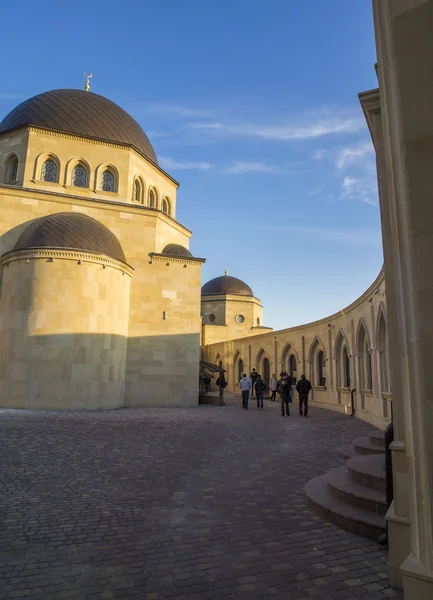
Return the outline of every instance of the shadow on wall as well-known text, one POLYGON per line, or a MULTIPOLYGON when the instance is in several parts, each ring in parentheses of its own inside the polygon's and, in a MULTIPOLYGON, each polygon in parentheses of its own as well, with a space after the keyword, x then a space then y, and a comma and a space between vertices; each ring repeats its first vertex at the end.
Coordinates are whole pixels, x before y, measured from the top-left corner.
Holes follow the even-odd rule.
POLYGON ((51 335, 29 336, 23 329, 2 332, 0 350, 0 406, 5 408, 69 410, 101 410, 140 406, 155 407, 194 407, 198 405, 199 353, 199 334, 156 336, 128 338, 122 335, 90 333, 68 333, 51 335))

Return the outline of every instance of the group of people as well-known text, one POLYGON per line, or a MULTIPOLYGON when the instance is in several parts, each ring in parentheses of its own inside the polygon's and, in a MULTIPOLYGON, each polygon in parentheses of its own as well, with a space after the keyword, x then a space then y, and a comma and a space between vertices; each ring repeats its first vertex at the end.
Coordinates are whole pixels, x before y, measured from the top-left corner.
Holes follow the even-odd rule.
MULTIPOLYGON (((242 403, 243 409, 248 410, 248 403, 250 395, 254 397, 254 391, 256 392, 257 408, 263 411, 263 401, 266 384, 260 374, 253 369, 249 379, 244 372, 239 384, 242 396, 242 403)), ((273 374, 269 384, 271 395, 271 400, 276 402, 276 394, 279 394, 281 406, 281 416, 290 416, 290 410, 289 406, 292 401, 291 393, 292 387, 292 377, 285 371, 281 371, 278 381, 275 374, 273 374)), ((296 383, 296 387, 299 397, 299 412, 301 416, 307 417, 308 413, 308 396, 312 387, 310 382, 303 374, 300 380, 296 383)))

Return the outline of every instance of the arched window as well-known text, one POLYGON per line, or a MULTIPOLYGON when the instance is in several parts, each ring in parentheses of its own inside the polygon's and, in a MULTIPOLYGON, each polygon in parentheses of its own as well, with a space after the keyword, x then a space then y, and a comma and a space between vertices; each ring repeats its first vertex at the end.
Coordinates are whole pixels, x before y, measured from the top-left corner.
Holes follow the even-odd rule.
POLYGON ((350 388, 351 384, 350 375, 350 359, 347 350, 347 348, 344 344, 343 348, 342 353, 341 369, 342 367, 342 379, 343 387, 350 388))
POLYGON ((41 181, 53 182, 57 182, 57 164, 51 159, 46 159, 42 166, 41 177, 41 181))
POLYGON ((292 353, 289 358, 289 374, 292 378, 292 382, 296 384, 297 374, 297 363, 296 356, 292 353))
POLYGON ((143 203, 143 185, 141 179, 137 178, 134 180, 133 195, 133 200, 137 202, 143 203))
POLYGON ((109 170, 107 169, 102 173, 101 180, 101 187, 102 191, 107 192, 114 192, 115 190, 115 181, 113 173, 109 170))
POLYGON ((14 154, 7 159, 5 171, 5 182, 17 181, 18 173, 18 168, 19 164, 18 157, 14 154))
MULTIPOLYGON (((361 322, 359 327, 357 351, 358 357, 358 363, 359 385, 360 390, 372 390, 372 369, 371 354, 369 344, 369 342, 364 324, 361 322)), ((361 404, 363 404, 363 399, 361 399, 361 404)))
POLYGON ((87 187, 87 173, 85 168, 81 165, 76 165, 73 170, 72 173, 72 185, 78 187, 87 187))
POLYGON ((149 207, 152 208, 156 208, 157 199, 155 190, 152 187, 149 191, 149 207))
POLYGON ((325 364, 324 353, 321 349, 317 354, 317 373, 316 382, 317 380, 319 386, 326 386, 326 379, 325 364))
POLYGON ((257 326, 260 326, 260 318, 257 318, 256 322, 257 320, 257 326))
POLYGON ((17 180, 18 166, 18 159, 16 159, 12 162, 11 173, 11 180, 15 181, 17 180))
POLYGON ((378 325, 378 333, 379 367, 380 380, 380 384, 381 392, 389 392, 388 360, 387 344, 387 340, 386 325, 383 313, 381 310, 378 325))
POLYGON ((169 199, 164 198, 162 202, 162 211, 167 214, 170 215, 170 204, 168 200, 169 199))
POLYGON ((367 341, 365 351, 366 359, 367 381, 367 388, 368 390, 372 390, 372 362, 370 349, 368 348, 367 341))

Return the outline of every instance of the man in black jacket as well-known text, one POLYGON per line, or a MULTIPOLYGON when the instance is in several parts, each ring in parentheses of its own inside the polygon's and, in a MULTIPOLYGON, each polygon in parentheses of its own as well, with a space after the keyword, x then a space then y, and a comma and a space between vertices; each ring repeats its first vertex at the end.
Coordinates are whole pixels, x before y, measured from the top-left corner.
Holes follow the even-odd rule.
POLYGON ((251 396, 253 399, 254 395, 255 386, 258 375, 255 368, 253 368, 250 376, 251 382, 251 396))
POLYGON ((280 378, 277 383, 277 391, 280 395, 281 407, 281 416, 285 416, 285 410, 288 417, 290 416, 289 405, 292 402, 291 397, 291 377, 284 371, 280 374, 280 378))
POLYGON ((299 411, 301 416, 307 417, 308 413, 308 395, 312 387, 310 381, 306 379, 305 375, 301 375, 301 379, 296 383, 296 389, 299 395, 299 411))

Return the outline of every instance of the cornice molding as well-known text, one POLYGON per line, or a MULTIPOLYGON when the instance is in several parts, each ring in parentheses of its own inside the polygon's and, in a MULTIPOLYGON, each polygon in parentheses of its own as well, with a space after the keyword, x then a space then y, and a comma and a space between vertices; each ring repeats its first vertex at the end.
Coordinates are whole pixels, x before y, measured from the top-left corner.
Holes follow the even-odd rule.
POLYGON ((42 259, 64 260, 86 262, 100 265, 104 267, 110 267, 121 271, 132 277, 134 270, 131 266, 111 258, 105 255, 70 249, 43 248, 39 249, 34 249, 11 251, 3 255, 0 260, 0 264, 5 267, 11 262, 16 261, 42 259))
POLYGON ((63 203, 69 205, 73 204, 90 208, 100 208, 107 209, 124 213, 139 214, 145 212, 149 216, 153 215, 156 218, 170 225, 180 232, 191 238, 191 231, 172 217, 168 215, 161 210, 156 208, 152 208, 138 203, 124 202, 98 198, 92 198, 48 190, 44 190, 37 188, 31 188, 18 186, 14 184, 8 184, 0 183, 0 194, 2 189, 7 190, 11 196, 28 197, 35 200, 35 194, 46 196, 43 200, 47 201, 63 203))
POLYGON ((201 266, 205 263, 206 259, 202 258, 188 257, 175 257, 171 255, 150 252, 152 253, 149 253, 150 261, 163 262, 170 263, 189 264, 197 266, 201 266))
POLYGON ((358 95, 365 118, 368 126, 373 143, 376 147, 376 140, 377 132, 374 128, 374 115, 380 115, 381 111, 380 92, 378 88, 364 92, 363 92, 358 95))
POLYGON ((124 145, 118 144, 108 141, 100 140, 93 138, 75 135, 64 132, 56 131, 48 129, 36 127, 37 126, 29 126, 28 129, 30 132, 39 133, 43 133, 50 136, 77 141, 84 141, 91 144, 109 147, 121 150, 131 150, 131 147, 124 145))

